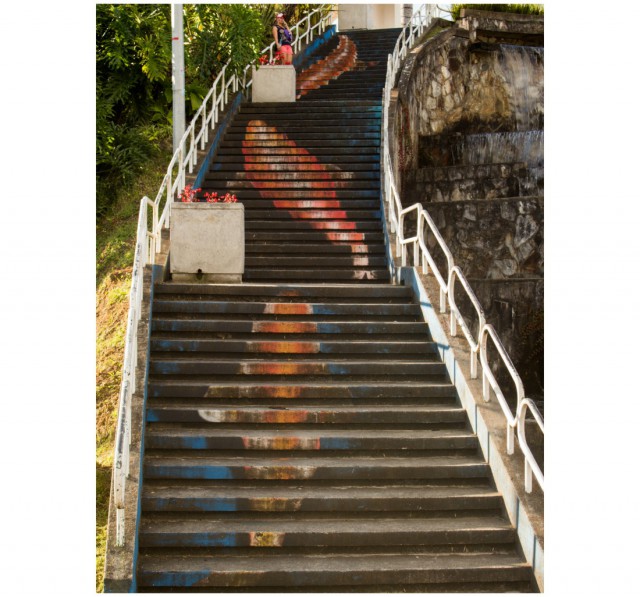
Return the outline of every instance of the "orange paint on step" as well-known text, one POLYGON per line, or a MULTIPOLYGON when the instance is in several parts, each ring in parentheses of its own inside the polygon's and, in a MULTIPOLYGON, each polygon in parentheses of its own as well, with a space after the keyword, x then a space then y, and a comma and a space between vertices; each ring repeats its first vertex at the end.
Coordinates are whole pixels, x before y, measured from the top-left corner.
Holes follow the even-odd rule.
POLYGON ((263 413, 263 416, 260 422, 268 423, 291 424, 308 422, 308 416, 307 411, 301 410, 271 410, 263 413))
POLYGON ((310 363, 291 363, 287 362, 267 363, 251 363, 247 362, 242 365, 243 374, 268 375, 311 375, 319 372, 318 364, 310 363))
POLYGON ((302 315, 308 315, 313 314, 313 308, 310 304, 302 303, 272 303, 266 305, 263 311, 264 314, 271 314, 302 315))
POLYGON ((255 322, 252 327, 252 332, 275 333, 317 333, 317 324, 310 322, 264 322, 255 322))
POLYGON ((255 344, 257 352, 274 353, 287 353, 291 354, 300 353, 305 353, 312 354, 319 353, 321 344, 313 342, 257 342, 255 344))
POLYGON ((309 68, 302 72, 298 77, 297 84, 298 98, 312 90, 328 84, 330 80, 338 77, 342 74, 354 68, 357 60, 357 51, 356 46, 352 40, 346 36, 338 35, 339 42, 338 47, 334 50, 325 58, 315 63, 309 68))

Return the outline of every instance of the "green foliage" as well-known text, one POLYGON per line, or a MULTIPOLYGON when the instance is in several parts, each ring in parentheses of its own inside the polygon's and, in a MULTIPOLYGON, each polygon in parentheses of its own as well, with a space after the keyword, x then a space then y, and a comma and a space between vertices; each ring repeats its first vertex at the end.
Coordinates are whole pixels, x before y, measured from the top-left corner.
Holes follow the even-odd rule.
MULTIPOLYGON (((96 162, 97 214, 100 219, 109 210, 118 191, 139 175, 147 160, 158 154, 161 145, 172 137, 171 4, 96 4, 96 162)), ((241 73, 245 66, 254 61, 269 40, 273 18, 282 5, 214 4, 184 4, 186 117, 189 122, 224 65, 229 62, 228 75, 241 73)))
POLYGON ((523 14, 540 15, 544 15, 544 4, 470 4, 451 4, 451 14, 454 21, 459 19, 461 9, 466 8, 477 10, 481 10, 497 12, 509 12, 523 14))

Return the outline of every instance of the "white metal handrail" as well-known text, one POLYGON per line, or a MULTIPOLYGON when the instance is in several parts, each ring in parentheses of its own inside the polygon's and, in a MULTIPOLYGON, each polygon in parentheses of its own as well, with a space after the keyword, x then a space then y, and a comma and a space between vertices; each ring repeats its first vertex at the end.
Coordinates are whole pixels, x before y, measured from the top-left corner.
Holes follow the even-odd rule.
POLYGON ((471 287, 459 266, 454 266, 449 270, 448 281, 448 292, 450 312, 450 334, 455 337, 457 334, 457 324, 459 324, 470 347, 470 374, 472 379, 477 379, 477 357, 480 346, 479 336, 475 338, 460 311, 455 301, 455 280, 459 280, 467 295, 476 311, 478 318, 478 331, 482 330, 486 320, 483 310, 471 287))
MULTIPOLYGON (((214 130, 229 99, 229 92, 236 93, 240 87, 247 89, 251 84, 251 78, 247 79, 251 64, 244 68, 242 82, 237 75, 227 76, 228 62, 221 70, 185 132, 170 162, 154 201, 145 196, 141 199, 140 206, 125 341, 122 377, 120 391, 114 455, 114 499, 116 510, 116 546, 123 546, 125 541, 125 494, 126 482, 129 472, 131 429, 131 409, 132 397, 135 390, 135 376, 137 356, 137 328, 140 317, 143 293, 143 274, 145 265, 155 263, 155 256, 161 249, 161 231, 169 227, 171 205, 185 187, 187 169, 191 174, 197 163, 198 144, 200 150, 204 150, 209 139, 209 132, 214 130), (148 211, 151 207, 151 227, 149 230, 148 211)), ((322 33, 333 20, 334 14, 330 11, 311 27, 311 19, 313 15, 333 6, 322 4, 290 29, 297 35, 293 45, 297 52, 303 43, 310 43, 316 33, 322 33), (304 33, 296 34, 306 22, 304 33)), ((271 58, 275 42, 261 52, 269 51, 271 58)))
POLYGON ((138 221, 137 236, 129 300, 130 304, 127 322, 122 380, 119 398, 119 407, 116 434, 114 462, 114 499, 116 510, 116 545, 124 546, 125 485, 129 472, 131 429, 131 412, 132 396, 135 391, 137 351, 137 329, 141 311, 143 291, 143 271, 154 239, 147 234, 147 207, 154 204, 145 196, 141 201, 138 221))
POLYGON ((406 245, 414 242, 414 263, 417 268, 422 260, 423 273, 428 274, 428 263, 440 287, 440 312, 445 314, 447 303, 450 310, 450 329, 452 337, 456 335, 456 322, 460 325, 470 348, 471 378, 477 378, 477 358, 479 354, 483 375, 483 398, 486 402, 490 399, 489 386, 493 389, 507 421, 507 453, 513 455, 515 431, 525 459, 525 490, 531 493, 533 474, 544 492, 544 476, 527 443, 525 432, 525 414, 529 409, 544 434, 544 421, 534 402, 524 397, 524 387, 520 377, 493 327, 486 323, 484 313, 476 296, 460 268, 456 266, 451 252, 432 219, 420 203, 404 208, 397 190, 389 147, 389 109, 391 94, 401 62, 435 17, 436 5, 423 5, 415 13, 398 38, 394 51, 388 58, 386 83, 383 93, 383 125, 382 129, 383 151, 383 197, 387 203, 391 232, 396 233, 396 253, 400 253, 402 266, 406 265, 406 245), (492 372, 487 352, 487 337, 492 339, 500 357, 515 383, 517 396, 517 411, 515 416, 511 413, 503 393, 492 372), (474 337, 455 303, 455 283, 457 279, 461 284, 478 315, 478 336, 474 337), (436 239, 447 260, 447 277, 440 272, 427 245, 423 220, 436 239), (403 229, 404 215, 414 210, 418 213, 417 237, 405 238, 403 229))
POLYGON ((422 209, 419 230, 419 240, 422 256, 423 274, 428 275, 429 266, 440 286, 440 313, 446 313, 446 297, 448 290, 448 278, 446 281, 440 272, 433 257, 427 247, 427 241, 425 229, 423 227, 423 220, 427 225, 447 259, 447 271, 451 271, 454 266, 453 256, 450 250, 426 209, 422 209))

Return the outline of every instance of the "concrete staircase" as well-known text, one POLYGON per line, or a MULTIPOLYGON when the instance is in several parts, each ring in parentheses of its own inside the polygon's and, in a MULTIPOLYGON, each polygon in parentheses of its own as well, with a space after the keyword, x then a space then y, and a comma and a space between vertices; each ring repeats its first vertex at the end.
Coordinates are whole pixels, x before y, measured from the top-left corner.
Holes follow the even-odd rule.
MULTIPOLYGON (((355 89, 339 87, 346 73, 291 105, 244 105, 226 135, 203 186, 203 190, 233 191, 246 208, 247 268, 243 285, 157 284, 153 301, 137 583, 139 591, 364 592, 532 591, 534 584, 492 478, 411 289, 390 284, 384 250, 379 195, 380 96, 375 65, 366 65, 348 79, 359 82, 355 89), (331 98, 317 96, 333 88, 331 98)), ((399 32, 350 32, 360 57, 387 56, 399 32)))

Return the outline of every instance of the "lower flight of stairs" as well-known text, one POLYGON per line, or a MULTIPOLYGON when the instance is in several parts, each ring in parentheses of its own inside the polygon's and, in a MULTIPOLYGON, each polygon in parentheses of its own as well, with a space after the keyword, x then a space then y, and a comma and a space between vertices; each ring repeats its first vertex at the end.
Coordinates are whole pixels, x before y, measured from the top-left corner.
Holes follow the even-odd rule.
POLYGON ((150 353, 138 579, 138 590, 286 591, 531 591, 531 570, 518 553, 515 532, 504 513, 489 470, 410 289, 401 286, 349 284, 190 285, 162 283, 155 290, 150 353))

